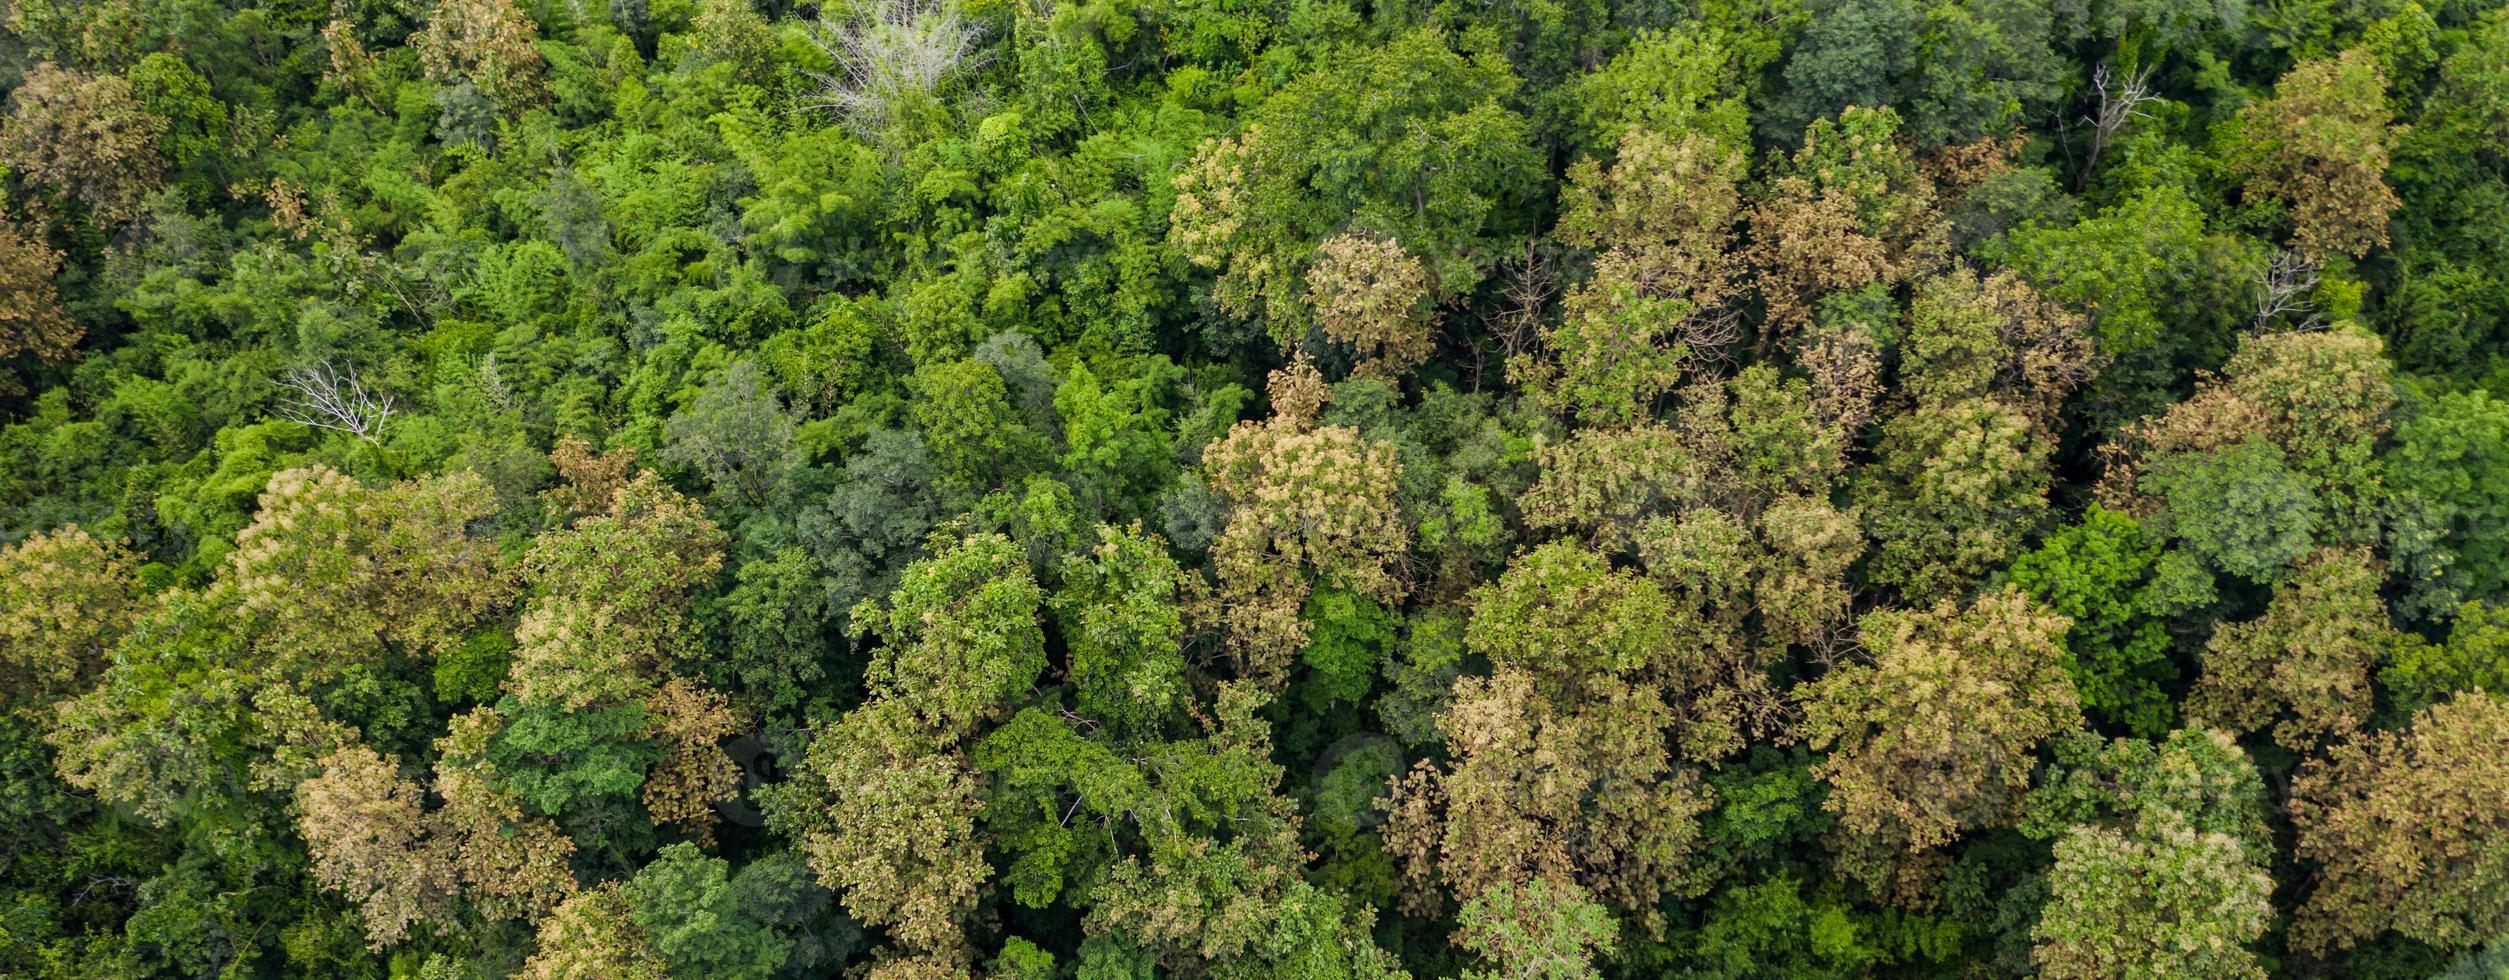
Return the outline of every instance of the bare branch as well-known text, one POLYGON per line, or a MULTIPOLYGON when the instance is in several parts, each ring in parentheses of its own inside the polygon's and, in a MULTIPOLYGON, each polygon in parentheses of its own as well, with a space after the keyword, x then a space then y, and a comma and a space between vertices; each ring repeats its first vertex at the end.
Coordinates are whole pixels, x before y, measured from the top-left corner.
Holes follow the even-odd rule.
POLYGON ((277 411, 282 417, 305 425, 349 433, 375 445, 396 408, 392 396, 365 389, 353 366, 341 371, 324 362, 309 368, 292 369, 274 380, 288 395, 277 411))
POLYGON ((2300 332, 2316 330, 2323 326, 2312 296, 2322 277, 2319 265, 2305 254, 2291 250, 2280 250, 2270 257, 2259 279, 2254 329, 2262 333, 2285 315, 2298 318, 2289 329, 2300 332))
POLYGON ((806 33, 810 40, 833 60, 833 73, 805 71, 819 86, 818 92, 803 99, 805 105, 832 110, 862 130, 877 129, 904 98, 932 93, 946 76, 964 63, 972 67, 974 50, 983 30, 964 21, 950 0, 871 0, 848 22, 821 20, 806 33))
POLYGON ((1693 355, 1710 362, 1723 362, 1730 359, 1732 345, 1743 335, 1740 312, 1724 306, 1700 311, 1688 317, 1676 328, 1675 335, 1677 342, 1687 347, 1693 355))
POLYGON ((1555 270, 1533 243, 1528 242, 1521 257, 1504 260, 1501 264, 1507 272, 1501 290, 1501 302, 1496 312, 1487 317, 1493 333, 1502 343, 1505 358, 1516 358, 1529 352, 1536 341, 1543 312, 1553 290, 1555 270))
POLYGON ((2100 99, 2096 112, 2086 120, 2093 126, 2093 141, 2081 173, 2085 183, 2101 157, 2114 143, 2129 121, 2150 117, 2140 106, 2158 100, 2149 90, 2150 67, 2146 66, 2130 77, 2121 80, 2112 75, 2108 64, 2102 63, 2094 69, 2092 84, 2100 99))

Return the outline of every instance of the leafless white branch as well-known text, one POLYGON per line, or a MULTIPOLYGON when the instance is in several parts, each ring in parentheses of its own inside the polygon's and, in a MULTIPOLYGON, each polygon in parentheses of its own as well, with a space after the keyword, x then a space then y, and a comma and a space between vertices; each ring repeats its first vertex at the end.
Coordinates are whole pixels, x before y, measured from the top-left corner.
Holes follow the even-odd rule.
POLYGON ((2123 79, 2115 77, 2105 62, 2094 69, 2092 84, 2099 97, 2099 107, 2087 120, 2093 126, 2093 139, 2083 171, 2085 178, 2131 120, 2149 117, 2140 106, 2158 99, 2148 90, 2151 70, 2148 66, 2123 79))
POLYGON ((819 86, 818 92, 804 98, 805 104, 834 111, 859 128, 875 128, 886 121, 902 98, 933 92, 946 75, 963 64, 970 64, 982 28, 966 23, 950 0, 867 0, 854 17, 841 21, 822 18, 806 35, 834 61, 832 73, 806 72, 819 86))
POLYGON ((379 442, 381 432, 395 410, 394 398, 365 388, 353 365, 343 370, 324 362, 309 368, 292 369, 275 380, 288 394, 278 410, 281 416, 309 426, 351 433, 371 444, 379 442))
POLYGON ((2312 296, 2321 279, 2321 272, 2316 262, 2300 252, 2282 249, 2269 258, 2259 280, 2254 328, 2261 333, 2286 316, 2295 318, 2291 331, 2311 331, 2323 326, 2312 296))

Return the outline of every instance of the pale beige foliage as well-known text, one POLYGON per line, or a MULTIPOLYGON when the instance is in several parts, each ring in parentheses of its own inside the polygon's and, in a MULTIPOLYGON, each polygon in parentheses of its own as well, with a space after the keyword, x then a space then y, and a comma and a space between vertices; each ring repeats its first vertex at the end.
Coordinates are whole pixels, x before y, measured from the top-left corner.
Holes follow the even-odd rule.
POLYGON ((1921 283, 1911 308, 1908 335, 1902 347, 1902 387, 1918 401, 1944 405, 1975 397, 1992 397, 2020 411, 2044 437, 2050 438, 2065 398, 2093 371, 2095 354, 2086 330, 2087 320, 2039 296, 2020 276, 2006 269, 1984 278, 1962 265, 1921 283))
POLYGON ((1396 501, 1401 469, 1392 446, 1364 438, 1355 428, 1313 424, 1323 398, 1320 384, 1301 362, 1275 375, 1273 386, 1276 415, 1266 422, 1242 422, 1204 452, 1207 480, 1229 507, 1226 523, 1212 546, 1220 593, 1220 614, 1237 656, 1251 676, 1279 677, 1305 642, 1306 627, 1297 614, 1316 584, 1355 592, 1390 606, 1408 591, 1400 572, 1411 538, 1396 501))
MULTIPOLYGON (((9 224, 0 224, 0 359, 25 354, 42 361, 59 361, 72 354, 85 331, 61 309, 55 282, 63 255, 33 234, 9 224)), ((13 381, 0 380, 0 389, 15 385, 13 381)))
POLYGON ((438 0, 427 16, 427 27, 410 38, 429 79, 442 83, 468 82, 508 111, 534 106, 547 98, 546 63, 537 49, 538 25, 510 0, 438 0))
POLYGON ((858 709, 814 744, 803 777, 826 802, 823 827, 803 834, 799 844, 822 883, 840 891, 848 911, 865 922, 884 927, 897 944, 918 954, 956 954, 967 944, 962 931, 991 872, 974 822, 980 805, 978 775, 956 748, 937 742, 901 701, 881 700, 858 709))
POLYGON ((1713 359, 1739 333, 1727 305, 1738 288, 1740 261, 1731 239, 1741 205, 1737 183, 1744 169, 1741 154, 1697 132, 1674 138, 1636 129, 1624 136, 1615 165, 1607 171, 1588 159, 1571 171, 1559 233, 1564 241, 1597 251, 1594 275, 1567 296, 1561 318, 1540 327, 1542 354, 1511 357, 1509 378, 1551 411, 1574 414, 1586 424, 1626 425, 1648 417, 1656 401, 1682 383, 1686 372, 1713 359))
POLYGON ((542 498, 559 518, 610 513, 619 490, 637 478, 636 453, 632 446, 621 446, 605 452, 595 452, 591 444, 579 436, 567 434, 556 441, 548 457, 562 479, 560 485, 542 492, 542 498))
POLYGON ((352 744, 323 759, 318 775, 296 786, 297 825, 312 858, 311 875, 358 907, 372 948, 379 949, 405 940, 416 923, 448 921, 459 887, 449 841, 433 833, 420 786, 402 776, 396 764, 362 744, 352 744))
POLYGON ((515 586, 492 541, 471 532, 471 523, 493 511, 493 495, 483 479, 466 472, 371 490, 335 470, 320 467, 282 471, 271 478, 254 521, 238 533, 217 588, 261 634, 255 645, 269 656, 281 675, 312 681, 331 676, 350 663, 371 663, 391 652, 429 656, 461 641, 467 628, 507 603, 515 586))
POLYGON ((632 920, 630 907, 617 882, 607 882, 600 886, 575 893, 540 920, 537 926, 537 949, 516 975, 521 980, 665 980, 672 975, 667 961, 652 949, 641 928, 632 920))
POLYGON ((444 806, 437 812, 438 832, 450 841, 453 863, 466 895, 483 914, 494 920, 544 915, 578 889, 568 864, 576 845, 547 818, 524 814, 520 800, 498 785, 495 767, 484 758, 488 744, 502 728, 503 721, 492 709, 481 708, 454 718, 447 735, 436 742, 440 754, 434 787, 444 806))
POLYGON ((2273 98, 2245 105, 2235 119, 2230 161, 2234 171, 2247 178, 2246 194, 2252 198, 2280 198, 2289 209, 2296 243, 2302 250, 2319 256, 2336 253, 2357 257, 2388 241, 2387 220, 2400 201, 2384 180, 2392 146, 2405 129, 2393 123, 2394 114, 2387 97, 2388 80, 2375 52, 2358 46, 2333 57, 2302 61, 2277 82, 2273 98))
POLYGON ((1398 379, 1427 360, 1434 351, 1429 302, 1431 283, 1427 266, 1390 238, 1345 234, 1325 240, 1307 274, 1308 298, 1324 336, 1354 349, 1362 358, 1359 373, 1398 379))
POLYGON ((140 612, 135 558, 117 542, 100 539, 74 524, 52 532, 38 533, 0 551, 0 703, 43 703, 74 692, 107 666, 111 648, 140 612))
POLYGON ((685 678, 673 676, 664 681, 645 702, 665 754, 648 775, 641 794, 649 814, 658 822, 681 825, 702 843, 711 844, 717 815, 714 803, 731 797, 739 784, 740 769, 718 744, 744 727, 725 695, 685 678))
POLYGON ((1688 738, 1684 716, 1666 701, 1710 684, 1713 652, 1653 581, 1611 568, 1600 556, 1571 543, 1553 543, 1519 558, 1497 584, 1477 592, 1465 643, 1494 666, 1491 676, 1463 678, 1438 723, 1455 761, 1443 771, 1426 762, 1396 785, 1386 842, 1405 863, 1409 906, 1434 910, 1439 889, 1466 904, 1495 888, 1540 881, 1578 886, 1653 929, 1662 926, 1655 906, 1660 895, 1705 883, 1690 860, 1714 794, 1675 759, 1674 747, 1688 738))

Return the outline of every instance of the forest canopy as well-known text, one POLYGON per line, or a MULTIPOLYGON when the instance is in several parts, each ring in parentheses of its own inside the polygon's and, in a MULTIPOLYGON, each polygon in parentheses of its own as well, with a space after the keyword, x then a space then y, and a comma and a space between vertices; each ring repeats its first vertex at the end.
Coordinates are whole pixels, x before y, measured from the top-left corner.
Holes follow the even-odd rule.
POLYGON ((2509 10, 2490 0, 1798 0, 1399 2, 1335 0, 17 0, 0 11, 0 975, 54 978, 1511 978, 2509 976, 2509 10))

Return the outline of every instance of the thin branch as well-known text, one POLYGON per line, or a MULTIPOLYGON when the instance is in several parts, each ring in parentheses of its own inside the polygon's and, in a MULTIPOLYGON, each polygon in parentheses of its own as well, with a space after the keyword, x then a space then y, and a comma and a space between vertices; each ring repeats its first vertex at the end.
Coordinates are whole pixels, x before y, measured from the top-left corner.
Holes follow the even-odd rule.
POLYGON ((833 61, 833 73, 803 72, 817 83, 819 91, 802 99, 805 105, 834 111, 862 130, 875 129, 886 122, 899 103, 908 96, 930 94, 948 74, 965 63, 971 66, 982 28, 966 23, 949 0, 872 0, 862 12, 846 22, 818 21, 805 35, 833 61))
POLYGON ((2318 264, 2306 255, 2292 250, 2281 250, 2270 257, 2259 279, 2254 329, 2260 332, 2267 330, 2274 322, 2287 316, 2297 318, 2290 330, 2304 332, 2319 329, 2324 325, 2312 297, 2322 277, 2318 264))
POLYGON ((394 397, 365 389, 353 365, 342 371, 325 362, 309 368, 292 369, 274 380, 288 394, 277 411, 282 417, 313 427, 348 432, 371 444, 378 444, 383 429, 395 411, 394 397))
POLYGON ((2104 62, 2094 69, 2092 84, 2099 96, 2099 107, 2087 120, 2093 126, 2093 141, 2081 172, 2081 181, 2086 184, 2098 161, 2112 145, 2130 121, 2150 117, 2141 107, 2159 99, 2148 90, 2151 70, 2148 66, 2121 80, 2113 76, 2108 65, 2104 62))

